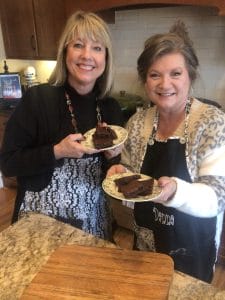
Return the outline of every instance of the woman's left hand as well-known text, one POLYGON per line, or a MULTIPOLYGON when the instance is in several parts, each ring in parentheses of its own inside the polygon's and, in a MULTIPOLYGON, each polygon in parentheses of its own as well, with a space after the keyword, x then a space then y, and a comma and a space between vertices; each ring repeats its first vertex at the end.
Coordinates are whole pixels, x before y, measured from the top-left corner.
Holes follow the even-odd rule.
POLYGON ((123 165, 119 164, 114 164, 116 165, 111 166, 107 172, 106 177, 112 176, 112 175, 120 173, 124 173, 128 171, 127 170, 123 165))
POLYGON ((164 203, 170 200, 174 195, 176 193, 177 185, 176 181, 173 178, 164 176, 158 179, 158 186, 162 188, 162 192, 159 198, 156 199, 155 202, 162 203, 164 203))

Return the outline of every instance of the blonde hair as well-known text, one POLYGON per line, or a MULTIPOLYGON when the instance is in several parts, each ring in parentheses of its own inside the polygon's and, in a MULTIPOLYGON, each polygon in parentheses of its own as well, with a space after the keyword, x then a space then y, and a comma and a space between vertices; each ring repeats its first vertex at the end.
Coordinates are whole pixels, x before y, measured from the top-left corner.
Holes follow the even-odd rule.
POLYGON ((82 39, 89 39, 100 42, 106 49, 106 66, 104 71, 102 75, 98 78, 96 82, 100 93, 99 98, 104 97, 110 90, 112 86, 113 80, 113 58, 111 36, 107 25, 100 17, 93 13, 81 11, 78 11, 69 17, 63 32, 59 41, 59 44, 57 56, 57 62, 55 67, 49 79, 49 83, 56 86, 60 86, 64 84, 67 78, 66 55, 67 47, 70 42, 78 37, 82 39))

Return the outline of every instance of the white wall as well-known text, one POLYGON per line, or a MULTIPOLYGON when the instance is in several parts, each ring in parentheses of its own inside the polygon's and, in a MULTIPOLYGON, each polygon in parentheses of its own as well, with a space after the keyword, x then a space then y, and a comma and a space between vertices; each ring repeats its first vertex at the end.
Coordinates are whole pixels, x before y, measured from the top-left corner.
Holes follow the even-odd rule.
POLYGON ((200 77, 194 88, 194 95, 216 100, 225 107, 225 17, 218 16, 216 10, 210 8, 198 7, 188 7, 179 7, 157 8, 134 10, 120 11, 116 12, 116 23, 110 25, 114 43, 114 49, 116 61, 116 78, 114 88, 116 91, 123 90, 143 95, 143 91, 137 79, 136 70, 136 61, 143 48, 144 41, 153 34, 158 33, 167 32, 176 19, 182 19, 188 27, 190 36, 193 40, 200 64, 200 70, 199 68, 200 77))
MULTIPOLYGON (((143 95, 143 89, 141 88, 137 79, 136 68, 136 62, 138 57, 142 50, 144 42, 149 36, 156 33, 167 32, 174 21, 180 18, 185 22, 189 30, 190 36, 193 40, 200 63, 200 77, 194 88, 194 95, 216 100, 225 108, 225 17, 218 16, 216 10, 212 8, 198 7, 185 7, 152 8, 146 9, 116 11, 116 24, 110 24, 114 45, 114 49, 116 61, 116 69, 114 89, 116 91, 125 90, 132 93, 143 95)), ((26 66, 32 65, 36 68, 39 82, 46 82, 54 66, 54 62, 42 61, 12 60, 6 60, 10 71, 15 71, 22 72, 26 66)), ((0 72, 3 72, 3 64, 5 56, 1 33, 0 31, 0 72)))

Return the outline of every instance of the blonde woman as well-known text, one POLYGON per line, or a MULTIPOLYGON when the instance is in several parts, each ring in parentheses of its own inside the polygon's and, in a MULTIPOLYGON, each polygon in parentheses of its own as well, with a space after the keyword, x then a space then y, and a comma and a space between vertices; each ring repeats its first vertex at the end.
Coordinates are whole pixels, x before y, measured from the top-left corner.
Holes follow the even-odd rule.
POLYGON ((101 183, 105 171, 112 159, 116 160, 121 150, 101 152, 84 147, 80 142, 83 138, 83 134, 96 126, 98 120, 108 124, 123 125, 122 114, 118 103, 113 99, 107 96, 112 85, 113 75, 112 43, 106 23, 94 13, 78 11, 69 18, 59 43, 57 63, 48 83, 30 88, 25 95, 13 114, 7 125, 0 159, 1 169, 5 176, 17 176, 18 184, 18 191, 13 221, 27 212, 38 212, 68 223, 96 236, 106 239, 111 239, 111 223, 109 207, 102 190, 101 183))

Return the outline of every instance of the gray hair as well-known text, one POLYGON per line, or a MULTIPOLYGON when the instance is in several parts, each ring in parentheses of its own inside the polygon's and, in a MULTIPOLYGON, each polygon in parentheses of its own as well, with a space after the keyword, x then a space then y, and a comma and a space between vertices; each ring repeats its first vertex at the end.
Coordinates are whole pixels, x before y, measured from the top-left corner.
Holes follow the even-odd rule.
POLYGON ((145 41, 144 49, 138 59, 137 64, 137 68, 139 77, 142 83, 146 83, 148 69, 157 59, 167 54, 174 53, 180 53, 184 57, 189 76, 192 84, 197 76, 197 69, 199 65, 198 59, 194 49, 193 44, 189 37, 185 24, 181 21, 177 21, 171 28, 169 33, 157 34, 151 37, 145 41))

